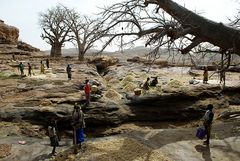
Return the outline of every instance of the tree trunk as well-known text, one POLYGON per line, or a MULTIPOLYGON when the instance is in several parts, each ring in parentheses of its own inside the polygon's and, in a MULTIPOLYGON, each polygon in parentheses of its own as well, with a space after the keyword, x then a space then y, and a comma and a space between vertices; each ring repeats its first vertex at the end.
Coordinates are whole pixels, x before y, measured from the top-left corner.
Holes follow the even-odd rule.
POLYGON ((84 54, 85 56, 84 49, 84 44, 79 42, 81 41, 79 39, 78 42, 78 60, 83 61, 84 59, 84 54))
POLYGON ((62 43, 56 42, 52 44, 50 56, 53 57, 61 57, 62 54, 61 53, 62 43))
POLYGON ((146 0, 146 4, 150 3, 158 5, 161 8, 169 14, 181 24, 183 28, 188 29, 186 28, 191 28, 191 30, 186 34, 191 34, 195 36, 196 36, 196 40, 188 47, 187 47, 186 51, 182 51, 185 53, 189 52, 192 48, 196 46, 202 42, 208 42, 214 45, 219 47, 223 50, 229 50, 236 54, 240 55, 240 31, 236 29, 226 26, 221 23, 217 23, 200 16, 193 12, 179 5, 171 0, 146 0))
POLYGON ((84 59, 84 51, 80 49, 77 51, 79 52, 78 55, 78 60, 83 61, 84 59))

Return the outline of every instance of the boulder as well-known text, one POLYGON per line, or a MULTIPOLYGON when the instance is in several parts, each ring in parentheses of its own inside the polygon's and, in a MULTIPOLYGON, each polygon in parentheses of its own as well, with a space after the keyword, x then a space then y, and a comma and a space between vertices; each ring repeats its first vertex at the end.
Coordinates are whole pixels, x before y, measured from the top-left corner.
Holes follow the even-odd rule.
POLYGON ((15 27, 11 26, 5 24, 4 22, 0 21, 0 44, 11 44, 16 45, 18 42, 19 33, 19 29, 15 27))
POLYGON ((39 49, 34 47, 29 44, 26 43, 21 41, 18 41, 17 46, 18 49, 31 52, 38 52, 41 50, 39 49))
POLYGON ((128 121, 188 121, 201 118, 204 114, 208 104, 213 104, 215 108, 225 108, 229 106, 229 102, 227 98, 218 93, 221 91, 217 91, 218 88, 214 86, 210 86, 203 89, 199 87, 179 88, 178 91, 175 87, 170 93, 170 91, 160 94, 147 94, 142 96, 130 95, 125 96, 127 99, 125 103, 128 107, 132 115, 129 114, 128 121))
POLYGON ((97 57, 90 61, 89 63, 91 64, 95 64, 97 68, 98 71, 100 72, 104 72, 105 69, 107 69, 107 67, 117 64, 119 60, 116 58, 109 56, 100 56, 102 57, 97 57))

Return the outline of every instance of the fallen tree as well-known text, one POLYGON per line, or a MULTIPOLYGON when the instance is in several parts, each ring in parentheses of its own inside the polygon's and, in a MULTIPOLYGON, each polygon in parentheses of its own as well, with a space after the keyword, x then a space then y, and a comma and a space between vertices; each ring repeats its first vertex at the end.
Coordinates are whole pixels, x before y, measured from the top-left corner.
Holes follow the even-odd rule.
MULTIPOLYGON (((121 37, 121 45, 126 45, 127 43, 122 42, 124 36, 136 36, 129 42, 133 42, 141 38, 146 38, 146 46, 153 44, 157 45, 159 47, 166 45, 170 45, 176 42, 179 44, 178 49, 182 54, 186 54, 196 47, 203 43, 207 42, 219 48, 213 52, 227 53, 234 53, 240 56, 240 32, 238 29, 219 23, 209 20, 201 16, 170 0, 129 0, 121 3, 117 3, 105 9, 102 13, 103 17, 103 21, 107 22, 108 25, 106 29, 109 31, 107 35, 109 38, 104 47, 111 43, 116 38, 121 37), (166 11, 171 17, 166 16, 166 11), (165 12, 160 12, 162 8, 165 12), (184 41, 180 40, 182 38, 186 39, 184 41), (125 26, 120 29, 118 28, 121 26, 125 26)), ((212 49, 206 49, 207 52, 212 52, 212 49)), ((172 47, 176 48, 176 43, 172 47)), ((203 50, 200 47, 198 51, 203 50)))
MULTIPOLYGON (((102 11, 103 21, 107 24, 106 31, 108 39, 103 47, 103 51, 112 41, 116 39, 122 49, 123 46, 128 46, 140 39, 145 39, 145 46, 152 46, 155 48, 149 54, 148 59, 154 61, 166 52, 170 53, 168 58, 172 56, 172 62, 175 63, 175 54, 180 53, 188 56, 187 59, 189 59, 196 68, 200 64, 196 59, 197 56, 201 54, 200 58, 201 60, 206 56, 214 53, 221 54, 218 65, 216 63, 214 68, 219 70, 221 76, 220 80, 223 79, 225 84, 225 73, 231 65, 232 58, 232 54, 236 54, 240 57, 240 32, 235 25, 236 28, 215 22, 201 16, 170 0, 128 0, 124 2, 114 4, 111 6, 106 8, 102 11), (123 39, 126 37, 132 37, 129 39, 123 39)), ((238 23, 237 20, 233 25, 238 23)))
POLYGON ((184 35, 190 34, 195 36, 191 41, 193 42, 185 48, 181 50, 183 54, 187 53, 193 48, 203 42, 208 42, 214 45, 219 47, 223 51, 230 51, 239 55, 240 55, 240 31, 234 28, 225 25, 221 23, 217 23, 213 21, 207 19, 179 5, 171 0, 145 0, 146 7, 149 4, 155 4, 157 5, 169 14, 176 20, 181 24, 181 26, 173 29, 169 32, 172 32, 171 39, 175 40, 181 36, 186 36, 184 35))

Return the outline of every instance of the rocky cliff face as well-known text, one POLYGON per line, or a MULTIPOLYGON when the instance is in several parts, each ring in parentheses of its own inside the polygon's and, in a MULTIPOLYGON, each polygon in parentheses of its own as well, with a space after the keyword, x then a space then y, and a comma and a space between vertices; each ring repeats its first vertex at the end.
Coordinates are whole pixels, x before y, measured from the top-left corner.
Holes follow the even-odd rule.
POLYGON ((33 51, 34 52, 40 52, 40 49, 34 47, 27 43, 20 41, 18 41, 19 33, 19 29, 13 26, 10 26, 4 23, 4 21, 0 20, 0 54, 6 56, 14 54, 15 55, 31 55, 33 51))
POLYGON ((38 52, 41 50, 39 49, 34 47, 29 44, 26 43, 21 41, 18 41, 17 48, 21 50, 32 52, 38 52))
POLYGON ((8 25, 4 23, 5 22, 1 20, 0 23, 0 44, 11 44, 16 45, 18 42, 19 33, 19 29, 15 27, 11 26, 8 25))

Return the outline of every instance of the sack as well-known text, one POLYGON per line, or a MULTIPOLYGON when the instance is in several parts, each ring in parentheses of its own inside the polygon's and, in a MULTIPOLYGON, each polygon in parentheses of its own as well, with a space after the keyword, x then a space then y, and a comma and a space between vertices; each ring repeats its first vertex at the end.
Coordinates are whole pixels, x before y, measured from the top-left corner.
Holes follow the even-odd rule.
POLYGON ((204 128, 200 127, 197 129, 196 136, 197 137, 200 139, 203 139, 204 138, 206 134, 206 130, 204 128))

